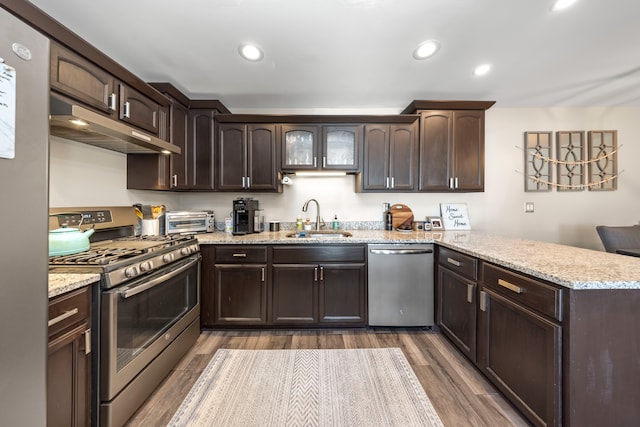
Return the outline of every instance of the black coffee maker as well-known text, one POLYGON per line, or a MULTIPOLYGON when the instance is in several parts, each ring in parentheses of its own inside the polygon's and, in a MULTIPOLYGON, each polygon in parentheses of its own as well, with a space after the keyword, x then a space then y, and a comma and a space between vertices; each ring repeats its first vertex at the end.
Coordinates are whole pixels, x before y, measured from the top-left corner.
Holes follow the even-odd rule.
POLYGON ((233 201, 233 235, 241 235, 253 233, 261 231, 260 226, 259 205, 258 201, 251 198, 240 198, 233 201))

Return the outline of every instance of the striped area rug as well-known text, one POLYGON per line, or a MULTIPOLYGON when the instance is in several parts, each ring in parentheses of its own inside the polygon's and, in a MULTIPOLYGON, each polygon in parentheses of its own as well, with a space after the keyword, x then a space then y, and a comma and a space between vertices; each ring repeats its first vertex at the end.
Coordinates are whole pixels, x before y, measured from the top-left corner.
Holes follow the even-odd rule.
POLYGON ((293 350, 218 350, 171 420, 168 426, 274 426, 308 427, 319 426, 443 426, 441 421, 400 349, 396 348, 375 349, 293 350))

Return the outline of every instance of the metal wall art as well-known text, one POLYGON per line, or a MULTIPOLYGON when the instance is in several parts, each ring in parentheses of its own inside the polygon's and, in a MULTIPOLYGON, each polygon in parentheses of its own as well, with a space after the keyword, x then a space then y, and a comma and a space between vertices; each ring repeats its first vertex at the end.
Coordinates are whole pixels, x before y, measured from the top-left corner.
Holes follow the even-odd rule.
POLYGON ((589 190, 598 191, 617 190, 617 131, 588 131, 589 145, 589 190))
POLYGON ((552 132, 525 132, 524 136, 525 140, 525 191, 550 191, 552 178, 551 162, 550 161, 552 154, 552 132))
POLYGON ((525 191, 530 192, 549 191, 554 188, 560 191, 581 191, 587 188, 591 191, 617 190, 617 178, 619 174, 617 170, 617 131, 588 131, 588 145, 584 140, 584 131, 556 131, 555 159, 553 155, 553 137, 552 132, 524 132, 525 144, 525 191), (552 179, 554 168, 556 173, 556 180, 552 179))

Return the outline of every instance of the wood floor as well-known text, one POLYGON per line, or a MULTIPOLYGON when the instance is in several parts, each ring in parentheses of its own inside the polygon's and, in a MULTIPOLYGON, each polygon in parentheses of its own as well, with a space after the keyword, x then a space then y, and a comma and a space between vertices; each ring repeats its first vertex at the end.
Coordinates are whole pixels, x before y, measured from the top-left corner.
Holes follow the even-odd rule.
POLYGON ((425 330, 377 329, 353 329, 327 330, 203 331, 196 344, 129 421, 128 426, 165 426, 218 348, 239 349, 269 349, 362 348, 395 347, 401 348, 412 367, 445 426, 449 427, 468 426, 530 426, 458 351, 439 333, 425 330))

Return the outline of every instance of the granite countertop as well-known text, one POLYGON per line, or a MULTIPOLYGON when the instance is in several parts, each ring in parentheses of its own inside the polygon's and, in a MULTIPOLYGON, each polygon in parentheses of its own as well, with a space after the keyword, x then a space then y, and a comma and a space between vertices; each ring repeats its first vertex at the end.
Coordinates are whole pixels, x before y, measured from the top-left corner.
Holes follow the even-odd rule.
MULTIPOLYGON (((341 244, 352 243, 432 243, 434 240, 433 233, 420 231, 410 231, 406 232, 394 231, 372 230, 337 230, 351 233, 352 237, 340 238, 297 238, 287 237, 287 235, 296 232, 291 230, 275 232, 265 232, 236 236, 228 233, 220 232, 198 234, 197 238, 200 244, 315 244, 321 243, 326 244, 337 243, 341 244)), ((442 233, 437 233, 436 238, 442 235, 442 233)))
POLYGON ((550 243, 494 235, 476 231, 416 232, 405 232, 374 230, 347 230, 354 235, 348 238, 328 239, 294 238, 285 237, 292 231, 266 232, 241 236, 235 236, 221 232, 197 235, 200 244, 266 244, 397 243, 435 243, 502 266, 569 288, 578 290, 599 289, 640 289, 640 258, 550 243))
POLYGON ((48 276, 48 297, 51 298, 92 284, 100 280, 100 274, 66 274, 50 273, 48 276))
MULTIPOLYGON (((348 230, 353 236, 346 238, 327 239, 317 238, 295 238, 285 237, 292 231, 267 232, 237 236, 222 232, 198 234, 197 238, 200 244, 303 244, 388 243, 392 244, 435 243, 490 262, 569 288, 578 290, 599 289, 640 289, 640 258, 543 242, 506 237, 475 231, 424 232, 420 231, 404 232, 376 230, 348 230)), ((89 285, 100 280, 100 274, 63 274, 51 273, 49 277, 49 298, 89 285)))

